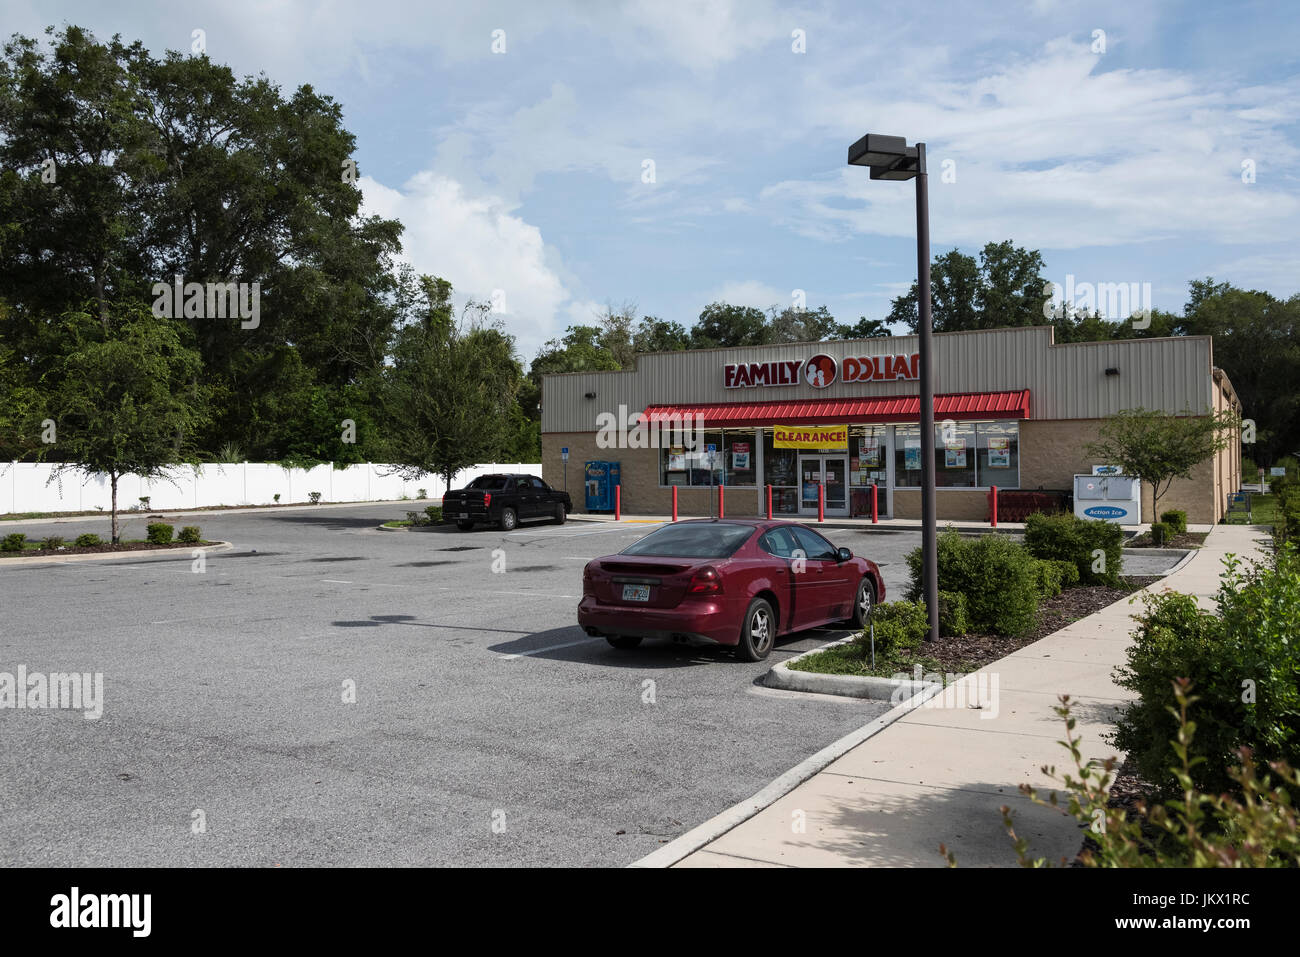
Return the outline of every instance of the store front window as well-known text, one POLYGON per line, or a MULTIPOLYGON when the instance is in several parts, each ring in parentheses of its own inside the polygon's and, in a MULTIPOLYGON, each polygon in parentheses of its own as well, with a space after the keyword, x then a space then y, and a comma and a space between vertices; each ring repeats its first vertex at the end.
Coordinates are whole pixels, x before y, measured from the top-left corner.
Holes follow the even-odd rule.
POLYGON ((703 433, 703 439, 694 447, 664 445, 659 452, 662 485, 693 486, 704 487, 721 485, 754 487, 757 471, 755 430, 751 429, 710 430, 703 433), (716 451, 711 455, 707 450, 711 444, 716 451))
MULTIPOLYGON (((1012 421, 987 423, 949 423, 947 430, 941 425, 935 425, 935 483, 937 488, 986 488, 992 485, 1008 488, 1019 487, 1018 448, 1018 422, 1012 421)), ((897 426, 895 437, 895 487, 919 487, 921 483, 921 446, 919 425, 897 426)))
POLYGON ((773 514, 797 514, 799 510, 799 499, 797 449, 775 449, 772 429, 762 429, 764 474, 763 483, 772 486, 772 500, 773 514))

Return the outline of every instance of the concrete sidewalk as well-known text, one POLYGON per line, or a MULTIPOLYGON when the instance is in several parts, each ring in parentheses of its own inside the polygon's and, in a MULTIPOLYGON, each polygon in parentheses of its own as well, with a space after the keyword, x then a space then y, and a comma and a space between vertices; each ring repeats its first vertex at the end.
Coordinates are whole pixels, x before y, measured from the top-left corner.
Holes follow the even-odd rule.
MULTIPOLYGON (((1121 703, 1134 696, 1111 681, 1113 667, 1123 662, 1139 601, 1126 598, 962 679, 851 750, 757 814, 681 860, 674 866, 700 867, 735 866, 944 866, 938 847, 944 842, 963 867, 1015 866, 1015 855, 998 810, 1005 803, 1015 810, 1018 833, 1029 839, 1031 854, 1053 860, 1075 856, 1083 838, 1074 820, 1052 809, 1035 807, 1017 791, 1020 783, 1034 784, 1045 799, 1051 782, 1039 771, 1043 765, 1070 768, 1069 753, 1057 743, 1064 736, 1064 724, 1052 710, 1060 693, 1071 695, 1083 757, 1100 759, 1115 753, 1103 740, 1121 703)), ((1265 526, 1216 526, 1203 547, 1182 568, 1147 590, 1173 589, 1202 596, 1203 605, 1216 592, 1224 554, 1261 558, 1270 537, 1265 526)))

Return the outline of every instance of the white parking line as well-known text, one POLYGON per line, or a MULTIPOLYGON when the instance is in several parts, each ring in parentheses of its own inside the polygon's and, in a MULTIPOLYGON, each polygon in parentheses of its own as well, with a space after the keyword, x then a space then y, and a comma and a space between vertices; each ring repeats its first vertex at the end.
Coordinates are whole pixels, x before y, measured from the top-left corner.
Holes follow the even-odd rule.
POLYGON ((499 655, 504 660, 510 660, 528 656, 532 656, 558 650, 565 648, 596 641, 602 639, 589 637, 579 640, 573 641, 525 652, 507 655, 499 655))
POLYGON ((325 579, 320 580, 325 583, 351 584, 354 583, 351 581, 333 580, 325 579))
POLYGON ((522 535, 533 535, 540 538, 561 538, 565 539, 621 531, 627 532, 632 531, 638 532, 643 531, 649 531, 661 526, 666 523, 659 522, 648 525, 632 528, 625 526, 613 524, 598 529, 572 533, 554 533, 550 535, 542 535, 532 530, 523 530, 515 532, 507 533, 506 537, 510 537, 522 535))

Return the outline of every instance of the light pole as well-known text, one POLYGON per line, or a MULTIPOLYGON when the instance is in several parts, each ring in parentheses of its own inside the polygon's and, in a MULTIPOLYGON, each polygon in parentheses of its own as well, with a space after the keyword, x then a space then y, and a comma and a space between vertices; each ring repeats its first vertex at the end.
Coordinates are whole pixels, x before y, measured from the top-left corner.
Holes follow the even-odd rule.
POLYGON ((869 167, 872 180, 916 180, 920 418, 922 471, 922 590, 929 618, 929 641, 938 640, 938 602, 934 424, 934 402, 928 199, 925 143, 908 148, 904 137, 867 134, 848 148, 848 165, 869 167))

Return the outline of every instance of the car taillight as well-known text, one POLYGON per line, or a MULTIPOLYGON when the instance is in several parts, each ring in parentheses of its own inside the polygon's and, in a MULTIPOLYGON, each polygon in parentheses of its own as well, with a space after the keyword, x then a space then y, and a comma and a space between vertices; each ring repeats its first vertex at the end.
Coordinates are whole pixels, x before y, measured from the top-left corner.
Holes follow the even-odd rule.
POLYGON ((492 497, 490 492, 486 492, 488 493, 484 493, 484 504, 483 502, 485 508, 490 506, 491 498, 492 497))
POLYGON ((694 572, 687 590, 689 594, 718 594, 723 591, 722 578, 715 568, 708 565, 694 572))
POLYGON ((595 584, 592 564, 584 565, 583 576, 583 591, 584 595, 594 594, 595 590, 595 584))

